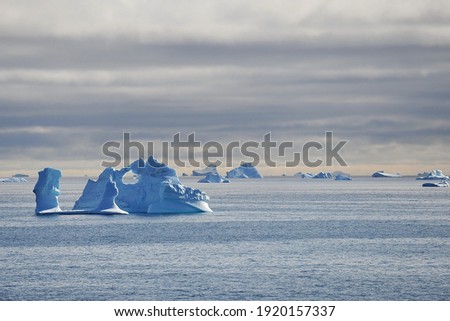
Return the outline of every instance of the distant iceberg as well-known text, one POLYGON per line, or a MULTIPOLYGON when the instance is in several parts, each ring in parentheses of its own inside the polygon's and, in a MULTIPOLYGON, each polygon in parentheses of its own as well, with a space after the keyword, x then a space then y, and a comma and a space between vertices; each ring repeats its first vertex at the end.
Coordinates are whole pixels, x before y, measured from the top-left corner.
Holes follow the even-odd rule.
POLYGON ((431 182, 425 183, 421 186, 424 187, 449 187, 449 185, 447 181, 445 180, 438 182, 431 182))
POLYGON ((11 177, 22 178, 29 178, 29 175, 25 174, 24 174, 19 173, 14 175, 11 177))
POLYGON ((327 172, 319 172, 319 173, 313 176, 313 178, 318 179, 332 179, 333 177, 333 175, 331 173, 327 172))
POLYGON ((346 175, 341 174, 337 174, 335 177, 335 180, 342 181, 347 181, 352 180, 352 178, 346 175))
POLYGON ((442 171, 438 169, 434 170, 431 171, 431 172, 424 176, 416 178, 418 180, 448 180, 449 178, 448 176, 444 175, 442 171))
POLYGON ((105 187, 111 178, 116 184, 119 192, 116 201, 119 208, 131 213, 189 213, 212 212, 207 203, 209 198, 206 194, 199 190, 182 185, 177 175, 175 170, 159 162, 151 156, 145 161, 141 159, 134 162, 128 167, 118 170, 107 168, 101 173, 97 181, 89 180, 86 185, 82 195, 76 202, 73 209, 76 210, 82 210, 90 208, 94 208, 100 203, 101 197, 105 191, 105 187), (128 171, 138 176, 135 182, 128 184, 124 183, 122 179, 128 171))
POLYGON ((227 173, 226 178, 262 178, 262 176, 259 172, 256 167, 255 167, 250 163, 242 163, 240 166, 228 172, 227 173))
POLYGON ((38 180, 33 190, 36 196, 36 206, 35 213, 38 214, 128 214, 127 212, 122 210, 116 205, 115 200, 118 194, 118 190, 115 183, 110 179, 105 186, 105 191, 101 196, 99 204, 94 208, 83 210, 62 211, 60 207, 58 198, 60 194, 60 186, 59 181, 62 175, 59 170, 51 168, 45 168, 44 170, 40 171, 38 180))
POLYGON ((218 173, 216 172, 210 172, 203 178, 198 181, 198 183, 229 183, 229 179, 225 178, 218 173))
POLYGON ((27 179, 23 177, 11 177, 7 178, 0 178, 0 182, 7 183, 20 183, 27 182, 27 179))
POLYGON ((205 176, 209 173, 217 173, 217 170, 216 165, 212 164, 211 164, 206 167, 207 168, 195 170, 192 171, 192 176, 205 176))
POLYGON ((306 179, 313 178, 314 176, 314 175, 310 173, 306 173, 300 172, 298 173, 297 173, 293 176, 298 176, 298 177, 306 179))
POLYGON ((402 177, 402 175, 397 173, 398 174, 394 174, 386 173, 383 171, 380 171, 373 173, 372 177, 377 178, 398 178, 402 177))

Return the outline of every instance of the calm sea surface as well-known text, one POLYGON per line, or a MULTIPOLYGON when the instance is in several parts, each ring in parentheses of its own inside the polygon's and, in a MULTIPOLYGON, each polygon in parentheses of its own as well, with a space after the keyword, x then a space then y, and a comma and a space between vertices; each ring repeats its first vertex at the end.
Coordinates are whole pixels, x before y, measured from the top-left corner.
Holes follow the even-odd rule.
MULTIPOLYGON (((450 188, 422 188, 421 183, 412 178, 392 179, 357 178, 349 182, 325 180, 303 180, 291 177, 256 180, 235 180, 229 184, 197 184, 197 179, 184 178, 185 185, 202 188, 211 198, 210 206, 215 213, 183 215, 73 216, 34 216, 34 179, 27 183, 0 183, 0 299, 5 300, 450 300, 450 188)), ((60 202, 62 207, 69 210, 82 191, 87 179, 62 179, 60 202)))

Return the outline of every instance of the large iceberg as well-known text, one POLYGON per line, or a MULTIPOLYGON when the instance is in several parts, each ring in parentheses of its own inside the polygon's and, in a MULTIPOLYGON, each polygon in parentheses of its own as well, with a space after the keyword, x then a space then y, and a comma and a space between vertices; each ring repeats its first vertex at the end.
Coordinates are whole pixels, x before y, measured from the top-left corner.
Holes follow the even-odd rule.
POLYGON ((59 181, 62 175, 59 170, 51 168, 45 168, 44 170, 39 172, 39 178, 33 190, 36 196, 36 205, 35 214, 56 214, 54 213, 62 214, 129 214, 117 206, 115 202, 116 197, 118 194, 118 190, 115 183, 110 178, 105 187, 104 193, 101 196, 99 204, 94 208, 80 210, 64 211, 60 209, 58 198, 60 194, 60 186, 59 181))
POLYGON ((134 162, 128 167, 118 170, 111 168, 106 168, 100 175, 97 181, 89 180, 86 185, 82 195, 76 202, 73 209, 76 210, 82 210, 90 208, 95 208, 100 202, 101 196, 105 192, 105 187, 111 178, 116 184, 118 189, 118 195, 116 201, 119 208, 131 213, 189 213, 212 212, 207 203, 209 198, 206 194, 199 190, 183 186, 178 177, 175 170, 159 162, 151 156, 145 161, 141 159, 134 162), (129 171, 138 178, 132 183, 127 184, 122 179, 129 171))
POLYGON ((377 178, 398 178, 402 177, 402 175, 397 173, 398 174, 394 174, 386 173, 383 171, 378 171, 374 173, 373 172, 372 177, 377 178))
POLYGON ((262 178, 262 175, 258 172, 257 168, 252 165, 252 163, 242 163, 240 166, 228 172, 227 173, 226 178, 262 178))
POLYGON ((438 169, 434 170, 431 171, 431 172, 424 176, 416 178, 418 180, 448 180, 449 178, 448 176, 444 175, 442 171, 438 169))
POLYGON ((60 188, 59 181, 62 175, 60 171, 56 169, 50 168, 46 168, 39 172, 39 177, 37 182, 33 190, 36 196, 36 206, 35 213, 39 214, 61 212, 59 205, 58 197, 60 194, 60 188))
POLYGON ((216 172, 210 172, 203 178, 198 181, 198 183, 229 183, 229 179, 225 178, 218 173, 216 172))
POLYGON ((205 176, 209 173, 217 173, 217 169, 215 164, 211 164, 206 167, 207 168, 194 170, 192 172, 192 176, 205 176))

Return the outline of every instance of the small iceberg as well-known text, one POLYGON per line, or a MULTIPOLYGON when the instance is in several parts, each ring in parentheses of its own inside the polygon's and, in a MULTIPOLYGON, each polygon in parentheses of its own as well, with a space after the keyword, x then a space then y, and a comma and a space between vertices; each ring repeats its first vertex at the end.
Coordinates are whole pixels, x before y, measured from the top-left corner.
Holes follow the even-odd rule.
POLYGON ((327 172, 320 172, 314 176, 312 177, 315 179, 332 179, 333 177, 333 175, 331 173, 327 172))
POLYGON ((306 173, 300 172, 298 173, 297 173, 293 176, 297 176, 301 178, 306 179, 313 178, 314 176, 314 175, 310 173, 306 173))
POLYGON ((352 178, 346 175, 342 174, 338 174, 335 176, 335 180, 342 181, 347 181, 352 180, 352 178))
POLYGON ((0 182, 5 183, 22 183, 27 182, 27 179, 23 177, 11 177, 7 178, 0 178, 0 182))
POLYGON ((229 183, 229 179, 225 178, 218 173, 216 172, 210 172, 203 178, 198 181, 198 183, 229 183))
POLYGON ((20 178, 29 178, 29 175, 25 174, 18 173, 14 175, 11 177, 20 178))
POLYGON ((212 164, 211 164, 206 167, 207 168, 195 170, 192 171, 192 176, 205 176, 209 173, 217 173, 217 170, 216 165, 212 164))
POLYGON ((421 186, 424 187, 449 187, 449 185, 447 181, 443 180, 444 181, 436 182, 431 182, 425 183, 421 186))
POLYGON ((226 178, 262 178, 262 176, 259 172, 256 167, 251 164, 253 163, 242 163, 240 166, 228 172, 227 173, 226 178))
POLYGON ((116 205, 115 200, 118 194, 118 190, 115 183, 110 179, 106 185, 105 190, 98 205, 94 209, 65 211, 61 210, 58 198, 60 194, 60 184, 59 182, 62 175, 59 170, 51 168, 45 168, 44 170, 40 171, 38 180, 33 190, 36 196, 36 206, 35 213, 38 214, 116 214, 128 214, 127 212, 122 210, 116 205))
POLYGON ((402 175, 398 173, 396 174, 385 173, 384 171, 378 171, 374 173, 373 172, 372 177, 377 178, 398 178, 402 177, 402 175))
POLYGON ((415 178, 418 180, 448 180, 449 178, 448 176, 444 175, 442 171, 438 169, 434 170, 433 169, 430 173, 426 173, 428 174, 421 177, 415 178))

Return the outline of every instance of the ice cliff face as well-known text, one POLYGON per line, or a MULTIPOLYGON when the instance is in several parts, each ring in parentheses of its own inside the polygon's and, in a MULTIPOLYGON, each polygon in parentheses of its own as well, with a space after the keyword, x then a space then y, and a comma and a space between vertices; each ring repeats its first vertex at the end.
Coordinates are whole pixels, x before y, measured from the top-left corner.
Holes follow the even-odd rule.
POLYGON ((73 210, 81 210, 91 208, 95 208, 99 204, 101 197, 105 191, 106 185, 110 179, 116 183, 118 191, 116 200, 117 204, 121 209, 131 213, 187 213, 212 212, 207 203, 209 197, 200 190, 183 186, 179 180, 175 170, 159 162, 151 156, 147 161, 142 160, 137 160, 128 167, 118 170, 107 168, 101 173, 97 181, 89 180, 84 190, 82 196, 76 201, 73 210), (124 183, 123 178, 129 171, 136 175, 137 181, 130 184, 124 183))
POLYGON ((259 172, 256 167, 255 167, 250 163, 243 163, 242 165, 228 172, 227 173, 226 178, 262 178, 262 176, 259 172))

